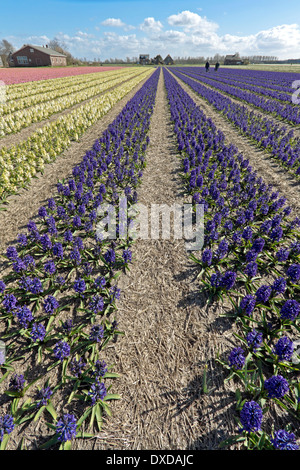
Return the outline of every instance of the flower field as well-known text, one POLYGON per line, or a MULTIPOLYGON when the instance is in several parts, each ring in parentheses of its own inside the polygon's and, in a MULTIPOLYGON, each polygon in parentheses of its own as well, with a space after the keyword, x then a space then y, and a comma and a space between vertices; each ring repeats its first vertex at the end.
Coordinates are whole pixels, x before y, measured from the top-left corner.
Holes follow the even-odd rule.
POLYGON ((272 440, 261 429, 262 410, 273 407, 272 400, 293 417, 299 420, 299 366, 290 362, 294 351, 294 340, 299 339, 299 326, 297 322, 300 310, 299 293, 300 266, 298 262, 300 253, 299 234, 300 218, 291 215, 291 209, 286 204, 286 200, 264 183, 263 178, 256 175, 247 161, 234 146, 224 146, 224 135, 216 129, 171 76, 166 71, 166 83, 173 121, 178 140, 178 147, 181 153, 186 191, 196 203, 204 204, 206 217, 203 253, 199 259, 192 255, 199 268, 198 278, 209 295, 208 303, 215 298, 222 300, 229 298, 233 308, 231 315, 239 324, 239 345, 231 351, 227 361, 220 361, 231 372, 226 380, 239 379, 243 388, 237 392, 237 409, 241 410, 241 429, 246 435, 237 437, 238 443, 244 439, 249 448, 272 448, 272 440), (255 411, 248 411, 243 419, 243 411, 251 403, 255 411))
MULTIPOLYGON (((0 449, 61 449, 88 448, 95 439, 103 440, 99 448, 160 448, 166 435, 171 449, 295 450, 299 448, 300 384, 300 219, 290 200, 290 191, 299 191, 300 162, 299 107, 291 103, 292 84, 297 74, 236 69, 207 73, 198 67, 123 68, 122 70, 45 77, 41 69, 27 84, 20 81, 7 87, 7 101, 0 108, 0 145, 11 134, 17 136, 34 123, 41 123, 39 128, 14 145, 0 147, 0 215, 18 206, 18 196, 28 218, 25 225, 15 220, 10 242, 2 245, 2 266, 0 276, 0 340, 5 344, 5 353, 0 344, 0 449), (200 251, 179 251, 178 245, 171 241, 139 240, 123 229, 135 223, 135 216, 131 211, 144 193, 149 203, 170 194, 175 205, 182 195, 184 203, 192 204, 193 211, 200 204, 204 209, 203 246, 200 251), (226 129, 235 129, 256 151, 266 150, 290 183, 281 190, 281 177, 274 174, 273 182, 258 174, 254 160, 245 157, 234 141, 226 140, 226 129), (77 142, 132 92, 132 96, 100 135, 96 135, 78 163, 71 166, 66 177, 59 167, 72 142, 77 142), (33 212, 25 207, 35 182, 43 178, 48 166, 57 166, 56 190, 39 202, 39 210, 33 212), (129 210, 119 210, 115 223, 116 237, 111 240, 98 234, 99 210, 108 206, 116 209, 125 196, 129 210), (176 270, 179 257, 181 274, 159 284, 160 274, 166 267, 163 257, 151 257, 151 243, 167 253, 168 264, 176 270), (218 315, 226 321, 226 334, 220 333, 218 348, 202 347, 205 335, 212 340, 218 315), (194 275, 187 288, 196 292, 193 306, 181 294, 189 262, 194 275), (195 100, 197 96, 227 127, 220 129, 195 100), (197 389, 185 401, 181 399, 191 382, 197 389), (131 310, 132 298, 137 289, 137 305, 131 310), (110 442, 106 429, 110 429, 116 441, 110 442), (124 293, 119 285, 130 279, 124 293), (148 311, 139 311, 139 305, 148 304, 148 311), (176 312, 184 321, 179 330, 176 312), (151 166, 151 156, 158 155, 154 165, 151 166), (219 422, 219 410, 224 406, 223 416, 219 422), (175 414, 170 403, 177 400, 175 414), (157 403, 164 402, 167 414, 157 403), (181 340, 186 353, 179 352, 181 340), (172 160, 177 170, 165 163, 172 160), (226 396, 226 408, 219 394, 226 396), (128 441, 128 434, 135 434, 134 440, 128 441), (19 196, 25 188, 29 196, 19 196), (177 428, 176 415, 182 416, 177 428), (207 412, 213 417, 204 421, 207 412)), ((7 229, 0 216, 1 233, 7 229)))
POLYGON ((54 79, 62 77, 66 77, 79 75, 92 73, 103 72, 119 69, 119 67, 64 67, 50 68, 43 68, 25 69, 21 68, 3 69, 0 72, 0 80, 4 81, 6 85, 26 83, 36 81, 46 81, 50 79, 54 79))
POLYGON ((36 173, 44 170, 44 165, 54 160, 69 145, 71 140, 77 141, 80 135, 103 115, 123 96, 145 77, 145 71, 121 71, 119 78, 114 78, 109 71, 109 76, 103 79, 101 74, 100 82, 93 86, 87 91, 87 83, 84 84, 84 91, 76 93, 61 99, 57 97, 52 102, 50 94, 45 105, 38 105, 39 115, 36 114, 35 105, 26 109, 16 116, 14 112, 3 116, 1 125, 3 134, 8 130, 16 133, 21 127, 28 126, 37 120, 43 120, 51 114, 59 112, 63 109, 70 108, 75 104, 87 100, 83 105, 67 114, 50 123, 46 123, 43 127, 32 134, 18 145, 14 145, 9 148, 3 147, 1 153, 0 199, 4 202, 8 195, 13 193, 19 188, 27 184, 36 173), (94 100, 88 100, 91 96, 94 100))
MULTIPOLYGON (((299 159, 300 143, 299 137, 295 137, 293 129, 289 129, 275 121, 271 117, 257 114, 253 109, 249 109, 241 104, 233 102, 227 95, 221 92, 227 93, 227 88, 223 87, 222 83, 214 82, 213 88, 209 88, 201 83, 211 83, 211 80, 206 80, 205 76, 201 78, 201 82, 195 81, 189 78, 189 75, 184 76, 180 72, 180 77, 194 90, 221 112, 236 126, 240 129, 243 134, 254 141, 263 148, 269 151, 271 156, 279 162, 290 172, 298 178, 300 171, 299 159), (216 91, 221 89, 222 92, 216 91)), ((289 104, 284 106, 284 111, 285 120, 289 122, 292 118, 291 115, 299 113, 299 106, 289 104)), ((266 113, 273 112, 278 118, 279 115, 272 106, 269 99, 266 101, 268 108, 266 113)), ((244 99, 237 89, 235 95, 243 101, 244 99)), ((255 99, 256 95, 248 92, 248 95, 255 99)), ((298 118, 294 120, 298 125, 298 118)), ((291 77, 292 82, 295 77, 291 77)), ((177 74, 176 69, 173 73, 177 74)))

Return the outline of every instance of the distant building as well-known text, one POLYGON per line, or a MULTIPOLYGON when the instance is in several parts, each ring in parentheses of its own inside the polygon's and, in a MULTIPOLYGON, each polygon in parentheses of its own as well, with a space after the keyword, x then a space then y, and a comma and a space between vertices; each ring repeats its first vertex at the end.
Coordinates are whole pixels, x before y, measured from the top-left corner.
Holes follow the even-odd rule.
POLYGON ((224 65, 243 65, 244 63, 242 59, 236 54, 232 55, 226 55, 224 62, 224 65))
POLYGON ((3 62, 1 56, 0 59, 0 67, 3 67, 3 62))
POLYGON ((161 55, 156 55, 158 56, 154 57, 153 62, 154 64, 159 65, 163 65, 164 63, 163 59, 162 59, 161 55))
POLYGON ((170 55, 168 54, 164 60, 164 64, 167 65, 173 65, 174 63, 174 61, 170 55))
POLYGON ((45 48, 44 46, 25 45, 17 51, 11 54, 10 59, 10 66, 19 67, 26 67, 49 66, 67 66, 67 56, 56 51, 50 48, 46 44, 45 48))
POLYGON ((139 64, 142 65, 148 65, 150 62, 150 58, 149 54, 143 54, 139 55, 139 64))

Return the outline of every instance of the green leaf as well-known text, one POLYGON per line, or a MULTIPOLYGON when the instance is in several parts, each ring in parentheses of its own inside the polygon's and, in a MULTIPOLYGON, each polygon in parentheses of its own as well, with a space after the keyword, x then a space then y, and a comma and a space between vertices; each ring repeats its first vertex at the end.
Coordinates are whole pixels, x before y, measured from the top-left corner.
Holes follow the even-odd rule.
POLYGON ((8 369, 7 372, 1 377, 0 382, 1 383, 3 382, 10 373, 10 371, 14 369, 12 367, 9 371, 8 369))
POLYGON ((96 412, 96 406, 93 406, 92 409, 91 417, 90 422, 90 428, 92 428, 94 423, 96 412))
POLYGON ((50 401, 46 406, 47 411, 50 413, 54 420, 55 422, 57 419, 57 414, 54 408, 52 403, 50 401))
POLYGON ((100 406, 98 404, 96 407, 96 418, 99 432, 100 431, 101 431, 103 421, 102 418, 102 411, 100 406))
POLYGON ((64 442, 62 446, 63 450, 71 450, 72 443, 70 442, 72 441, 68 441, 64 442))
POLYGON ((56 444, 57 444, 58 440, 58 436, 56 435, 54 436, 48 441, 40 446, 39 449, 47 449, 56 444))
POLYGON ((87 419, 90 414, 92 410, 91 406, 90 408, 88 408, 82 416, 78 419, 77 423, 77 427, 80 427, 83 422, 87 419))
POLYGON ((221 442, 219 446, 221 448, 233 445, 234 444, 239 442, 243 442, 245 441, 245 437, 243 436, 233 436, 221 442))
POLYGON ((41 406, 37 413, 35 414, 34 421, 37 421, 38 420, 40 416, 43 412, 46 407, 47 406, 41 406))
POLYGON ((85 432, 80 432, 78 433, 77 433, 76 437, 79 438, 90 438, 94 437, 94 434, 92 434, 85 432))
POLYGON ((9 435, 8 434, 4 434, 0 447, 0 450, 5 450, 9 437, 9 435))
POLYGON ((4 393, 8 396, 12 398, 15 398, 20 396, 20 392, 16 391, 5 391, 4 393))
POLYGON ((105 378, 118 378, 121 376, 117 373, 108 372, 102 377, 105 378))
POLYGON ((103 401, 113 400, 117 400, 123 398, 120 395, 116 394, 108 394, 104 397, 103 401))

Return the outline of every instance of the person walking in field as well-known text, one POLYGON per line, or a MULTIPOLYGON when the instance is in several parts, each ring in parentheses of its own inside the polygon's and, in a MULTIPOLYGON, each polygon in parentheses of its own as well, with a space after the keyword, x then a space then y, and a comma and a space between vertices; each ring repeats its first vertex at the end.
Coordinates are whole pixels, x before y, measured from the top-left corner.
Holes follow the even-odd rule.
POLYGON ((218 61, 215 65, 215 71, 218 71, 220 65, 218 61))
POLYGON ((206 71, 207 73, 209 70, 210 65, 208 61, 207 61, 205 65, 206 71))

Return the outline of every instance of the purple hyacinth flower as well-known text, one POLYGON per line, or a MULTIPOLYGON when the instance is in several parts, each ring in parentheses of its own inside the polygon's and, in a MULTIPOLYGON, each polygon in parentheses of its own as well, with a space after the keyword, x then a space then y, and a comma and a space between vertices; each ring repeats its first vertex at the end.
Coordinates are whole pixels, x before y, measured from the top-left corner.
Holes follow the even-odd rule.
POLYGON ((76 279, 73 286, 74 290, 81 295, 86 289, 86 285, 84 279, 76 279))
POLYGON ((107 394, 107 391, 105 385, 97 379, 96 379, 94 383, 92 384, 89 393, 88 391, 88 395, 90 396, 93 406, 98 400, 103 400, 107 394))
POLYGON ((248 316, 250 316, 252 313, 254 309, 256 304, 256 300, 255 297, 249 294, 245 296, 244 296, 241 301, 240 304, 240 308, 245 311, 248 316))
POLYGON ((282 450, 296 450, 300 449, 296 442, 296 437, 294 433, 290 433, 282 429, 283 430, 279 430, 274 433, 274 437, 270 439, 272 444, 273 445, 275 449, 282 450))
POLYGON ((226 273, 221 276, 220 283, 220 287, 222 287, 226 289, 226 290, 230 290, 234 285, 236 280, 237 275, 235 272, 231 271, 227 271, 226 273))
POLYGON ((296 300, 290 299, 291 300, 287 300, 280 310, 280 314, 281 318, 289 320, 293 320, 298 316, 300 309, 300 305, 296 300))
POLYGON ((104 360, 103 361, 97 360, 95 364, 95 368, 91 373, 91 375, 96 377, 97 378, 103 377, 108 371, 108 367, 104 360))
POLYGON ((258 288, 255 294, 258 303, 265 303, 269 300, 271 293, 272 290, 270 286, 264 285, 263 285, 259 288, 258 288))
POLYGON ((26 329, 27 329, 28 325, 32 320, 33 322, 33 316, 31 311, 27 306, 23 306, 16 309, 16 315, 20 324, 26 329))
POLYGON ((273 294, 277 295, 282 294, 285 292, 286 288, 286 280, 282 277, 280 277, 276 279, 271 287, 273 292, 273 294))
POLYGON ((294 264, 290 266, 289 267, 287 270, 287 275, 292 282, 295 283, 299 281, 300 277, 300 265, 298 264, 294 264))
POLYGON ((278 342, 276 343, 273 351, 278 357, 280 361, 284 360, 289 361, 291 358, 293 354, 294 350, 294 345, 292 341, 286 336, 282 336, 284 337, 279 338, 278 342))
POLYGON ((1 279, 0 282, 0 294, 1 294, 5 291, 6 287, 6 285, 1 279))
POLYGON ((39 409, 42 406, 46 406, 48 403, 48 401, 52 395, 53 392, 51 390, 49 386, 39 390, 37 394, 37 401, 36 405, 39 409))
POLYGON ((9 385, 10 389, 15 391, 20 392, 23 390, 25 382, 25 379, 23 375, 22 374, 18 375, 19 374, 14 374, 14 375, 11 379, 9 385))
POLYGON ((17 308, 17 301, 16 297, 12 294, 8 294, 6 295, 5 295, 2 301, 2 304, 5 309, 7 312, 11 312, 17 308))
POLYGON ((254 401, 249 401, 244 404, 242 409, 240 413, 240 419, 242 426, 242 430, 249 432, 255 432, 261 429, 262 420, 263 416, 263 412, 259 404, 254 401))
POLYGON ((258 347, 262 344, 263 338, 263 337, 262 333, 258 332, 257 330, 253 329, 247 334, 246 339, 248 346, 249 347, 253 349, 253 351, 256 351, 258 347))
POLYGON ((89 337, 90 341, 96 342, 100 342, 103 339, 104 335, 104 329, 102 325, 93 325, 91 328, 90 336, 89 337))
POLYGON ((71 440, 76 437, 77 432, 76 428, 77 426, 77 422, 75 416, 72 414, 65 414, 62 418, 57 421, 56 428, 56 433, 58 436, 58 440, 62 442, 70 441, 71 440))
POLYGON ((202 254, 202 261, 204 265, 210 266, 212 261, 212 251, 208 248, 204 250, 202 254))
POLYGON ((44 265, 44 271, 49 274, 51 275, 55 273, 56 271, 56 266, 53 260, 48 260, 44 265))
POLYGON ((258 269, 258 267, 257 263, 253 261, 247 264, 244 270, 244 273, 250 278, 255 277, 257 273, 258 269))
POLYGON ((59 303, 58 302, 54 296, 49 295, 45 300, 43 304, 43 307, 46 313, 51 315, 52 314, 53 314, 55 310, 59 307, 59 303))
POLYGON ((104 255, 105 261, 109 264, 114 264, 116 259, 115 252, 113 248, 109 249, 108 249, 106 253, 104 255))
POLYGON ((75 377, 79 377, 83 373, 83 369, 86 367, 86 363, 84 362, 83 358, 80 357, 79 359, 73 358, 69 366, 70 369, 72 373, 75 377))
POLYGON ((6 251, 6 256, 9 260, 14 261, 16 261, 18 258, 18 252, 14 246, 9 246, 6 251))
POLYGON ((45 326, 39 323, 35 323, 32 325, 31 334, 32 342, 43 341, 46 335, 46 331, 45 326))
POLYGON ((282 398, 289 390, 289 384, 287 380, 283 377, 280 375, 275 375, 268 379, 264 382, 264 386, 267 391, 269 399, 270 398, 282 398))
POLYGON ((61 361, 62 361, 70 355, 70 348, 69 344, 61 340, 54 346, 53 350, 55 357, 61 361))
POLYGON ((5 415, 0 417, 0 442, 2 442, 5 434, 11 434, 11 433, 14 429, 14 425, 13 416, 9 414, 7 414, 5 415))
POLYGON ((89 303, 89 308, 96 314, 102 311, 104 307, 104 301, 102 297, 97 295, 94 295, 89 303))
POLYGON ((234 369, 241 369, 244 367, 245 363, 245 354, 242 348, 240 347, 235 347, 230 353, 228 359, 229 366, 233 368, 234 369))

